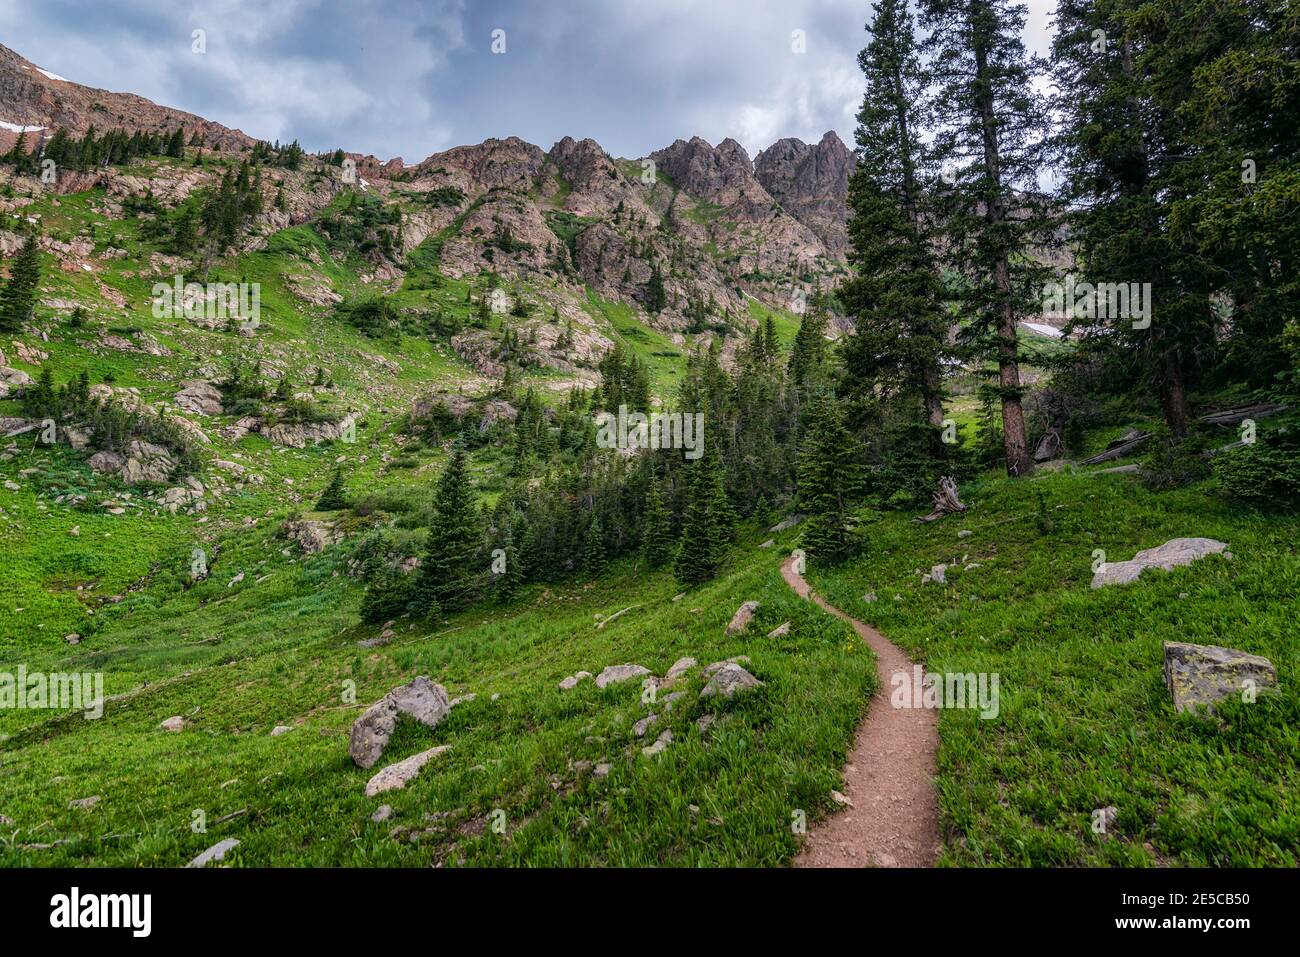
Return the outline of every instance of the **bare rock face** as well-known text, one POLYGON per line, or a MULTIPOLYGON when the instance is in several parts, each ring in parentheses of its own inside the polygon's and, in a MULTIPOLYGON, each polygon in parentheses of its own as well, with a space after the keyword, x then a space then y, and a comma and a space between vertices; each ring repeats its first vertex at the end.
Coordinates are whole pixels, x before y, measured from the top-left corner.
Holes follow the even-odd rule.
POLYGON ((1150 549, 1140 551, 1129 561, 1114 563, 1104 563, 1095 573, 1090 586, 1095 589, 1114 584, 1126 584, 1136 581, 1147 568, 1158 568, 1168 571, 1176 567, 1188 565, 1211 554, 1224 553, 1228 546, 1224 543, 1209 538, 1179 538, 1150 549))
POLYGON ((175 396, 176 403, 182 410, 192 413, 210 416, 221 415, 223 412, 221 392, 207 380, 187 380, 182 382, 183 389, 175 396))
POLYGON ((270 441, 280 445, 295 448, 302 448, 342 438, 355 423, 360 416, 356 413, 348 413, 336 422, 324 422, 291 424, 287 423, 261 427, 261 434, 270 441))
POLYGON ((740 606, 727 626, 725 632, 726 636, 735 636, 745 632, 759 606, 759 601, 747 601, 740 606))
POLYGON ((282 526, 282 530, 286 537, 300 545, 304 553, 311 554, 317 553, 342 540, 343 536, 331 523, 313 520, 294 520, 285 522, 282 526))
POLYGON ((368 798, 391 790, 404 788, 410 781, 417 777, 424 766, 433 758, 449 750, 452 745, 441 745, 427 750, 404 760, 384 768, 370 779, 366 786, 365 793, 368 798))
POLYGON ((369 768, 379 760, 395 729, 397 715, 406 714, 430 728, 436 727, 452 709, 446 689, 422 675, 408 684, 392 690, 354 722, 350 735, 349 755, 360 768, 369 768))
POLYGON ((760 687, 764 684, 738 664, 727 663, 714 672, 708 683, 701 692, 701 698, 719 695, 729 698, 737 693, 754 688, 760 687))
POLYGON ((165 448, 140 440, 135 440, 128 445, 124 454, 107 451, 96 452, 88 461, 89 466, 99 473, 117 475, 125 484, 136 484, 144 482, 162 483, 167 481, 175 467, 175 462, 165 448))
POLYGON ((1277 669, 1269 659, 1228 648, 1176 642, 1164 642, 1164 681, 1174 701, 1176 711, 1181 712, 1203 708, 1212 713, 1216 701, 1232 697, 1250 696, 1257 692, 1278 688, 1277 669))
POLYGON ((677 140, 671 146, 650 154, 659 170, 671 178, 676 185, 693 196, 724 207, 740 207, 754 213, 772 208, 772 198, 754 176, 754 167, 743 147, 731 138, 726 139, 715 148, 702 138, 697 136, 688 141, 677 140))
POLYGON ((612 665, 605 668, 594 680, 598 688, 604 688, 611 684, 619 683, 639 677, 652 674, 649 670, 640 665, 632 664, 612 665))
POLYGON ((854 156, 834 131, 828 131, 815 146, 794 138, 781 139, 755 158, 755 175, 764 188, 792 215, 815 233, 835 258, 846 259, 848 250, 847 215, 848 180, 855 165, 854 156))

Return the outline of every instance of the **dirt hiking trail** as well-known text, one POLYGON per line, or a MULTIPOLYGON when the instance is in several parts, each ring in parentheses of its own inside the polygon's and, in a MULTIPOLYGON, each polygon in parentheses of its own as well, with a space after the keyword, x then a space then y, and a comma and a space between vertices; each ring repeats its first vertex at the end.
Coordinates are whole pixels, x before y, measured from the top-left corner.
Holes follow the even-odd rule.
POLYGON ((824 601, 794 569, 793 557, 782 563, 783 578, 801 598, 810 599, 827 612, 849 623, 876 654, 880 685, 872 699, 868 715, 857 728, 854 746, 844 773, 844 795, 852 802, 810 829, 806 843, 793 862, 796 867, 926 867, 934 864, 941 847, 937 798, 934 785, 938 739, 936 710, 920 708, 895 708, 890 705, 891 676, 901 670, 911 675, 914 662, 879 632, 824 601))

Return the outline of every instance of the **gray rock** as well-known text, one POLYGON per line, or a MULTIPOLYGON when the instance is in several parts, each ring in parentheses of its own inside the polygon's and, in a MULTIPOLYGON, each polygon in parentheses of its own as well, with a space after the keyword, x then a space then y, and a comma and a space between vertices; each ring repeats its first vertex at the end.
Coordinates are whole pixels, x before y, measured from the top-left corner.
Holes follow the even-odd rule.
POLYGON ((317 553, 342 540, 343 536, 333 525, 327 522, 312 520, 300 520, 284 522, 281 530, 286 537, 300 545, 305 554, 317 553))
POLYGON ((1228 546, 1224 543, 1209 538, 1182 538, 1171 540, 1157 547, 1140 551, 1129 561, 1103 564, 1094 575, 1090 586, 1094 589, 1114 584, 1125 584, 1136 581, 1147 568, 1158 568, 1168 571, 1175 567, 1189 565, 1193 562, 1212 554, 1225 553, 1228 546))
POLYGON ((69 808, 90 809, 94 808, 101 800, 101 796, 96 795, 85 798, 73 800, 69 802, 69 808))
POLYGON ((451 745, 440 745, 384 768, 370 779, 365 788, 365 796, 370 797, 395 789, 401 789, 418 775, 424 766, 433 758, 451 749, 451 745))
POLYGON ((725 632, 726 636, 732 636, 743 634, 747 629, 759 605, 758 601, 746 601, 740 606, 727 626, 725 632))
POLYGON ((559 684, 560 690, 570 690, 583 680, 591 677, 591 673, 586 671, 579 671, 579 672, 562 680, 559 684))
POLYGON ((633 732, 636 737, 643 737, 651 726, 658 720, 658 716, 652 713, 636 722, 633 727, 633 732))
POLYGON ((273 737, 277 737, 287 733, 293 730, 293 728, 289 726, 275 726, 269 734, 273 737))
POLYGON ((790 634, 792 623, 787 621, 777 627, 767 634, 767 638, 771 638, 784 637, 790 634))
POLYGON ((760 681, 738 664, 728 663, 716 671, 700 694, 702 698, 720 695, 729 698, 739 692, 762 686, 764 682, 760 681))
POLYGON ((350 734, 349 755, 360 768, 369 768, 378 761, 394 731, 398 714, 406 714, 430 728, 436 727, 448 714, 451 706, 446 690, 440 685, 432 682, 428 677, 420 676, 408 684, 392 690, 355 721, 350 734))
POLYGON ((622 665, 612 665, 607 667, 594 679, 598 688, 604 688, 611 684, 619 683, 646 675, 651 675, 650 671, 642 666, 634 664, 626 664, 622 665))
POLYGON ((769 529, 770 532, 777 533, 784 531, 795 526, 803 520, 803 515, 793 515, 784 519, 780 522, 769 529))
POLYGON ((747 664, 751 663, 751 659, 746 655, 740 655, 725 660, 712 663, 704 669, 704 675, 708 678, 724 667, 730 664, 747 664))
POLYGON ((772 538, 762 543, 759 547, 765 549, 769 549, 775 547, 775 542, 772 538))
POLYGON ((965 539, 970 537, 974 534, 971 530, 963 529, 958 532, 958 539, 965 539))
POLYGON ((682 657, 675 662, 668 670, 665 675, 662 684, 665 687, 675 683, 698 664, 697 660, 691 657, 682 657))
POLYGON ((229 837, 206 850, 186 865, 187 868, 204 868, 210 863, 224 859, 227 853, 240 845, 240 841, 229 837))
POLYGON ((184 720, 182 716, 172 716, 160 723, 159 728, 172 733, 178 733, 182 731, 184 727, 184 720))
POLYGON ((375 823, 382 823, 390 819, 394 815, 394 810, 390 805, 384 804, 379 807, 372 815, 371 820, 375 823))
POLYGON ((673 735, 671 730, 664 730, 659 736, 653 744, 642 749, 642 755, 649 757, 653 757, 663 752, 673 740, 673 735))
POLYGON ((594 777, 601 778, 607 777, 612 768, 611 764, 604 762, 600 762, 595 765, 593 772, 594 777))
POLYGON ((1212 714, 1214 703, 1225 698, 1240 696, 1249 688, 1259 691, 1274 690, 1278 685, 1277 671, 1270 659, 1228 648, 1176 642, 1164 642, 1164 677, 1178 713, 1203 707, 1212 714))

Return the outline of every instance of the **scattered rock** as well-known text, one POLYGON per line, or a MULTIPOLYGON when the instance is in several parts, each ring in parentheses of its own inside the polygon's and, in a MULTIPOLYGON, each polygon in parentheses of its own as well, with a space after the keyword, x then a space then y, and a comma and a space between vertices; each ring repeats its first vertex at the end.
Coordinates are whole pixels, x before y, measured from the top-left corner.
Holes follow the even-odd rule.
POLYGON ((1215 702, 1229 697, 1240 696, 1248 689, 1259 691, 1277 689, 1278 683, 1276 667, 1269 659, 1229 648, 1176 642, 1164 642, 1164 677, 1178 713, 1203 707, 1212 714, 1215 702))
POLYGON ((965 529, 958 531, 958 538, 963 539, 971 537, 974 533, 970 530, 965 529))
POLYGON ((379 807, 372 815, 371 820, 375 823, 382 823, 390 819, 394 815, 394 810, 390 805, 384 804, 379 807))
POLYGON ((790 633, 792 625, 791 621, 787 621, 777 627, 767 634, 767 638, 785 637, 790 633))
POLYGON ((270 733, 270 736, 277 737, 287 733, 294 729, 290 726, 275 726, 270 733))
POLYGON ((661 684, 662 686, 666 687, 674 684, 688 672, 697 666, 698 662, 692 657, 682 657, 675 662, 667 671, 661 684))
POLYGON ((560 690, 571 690, 584 679, 592 677, 591 673, 586 671, 579 671, 579 672, 562 680, 559 684, 560 690))
POLYGON ((82 640, 80 634, 73 633, 65 636, 64 641, 71 645, 78 645, 82 640))
POLYGON ((653 757, 663 752, 673 740, 673 735, 671 730, 664 730, 659 736, 653 744, 642 749, 642 755, 649 757, 653 757))
POLYGON ((740 655, 721 661, 715 662, 707 666, 704 670, 705 677, 711 676, 719 670, 729 664, 748 664, 752 661, 747 655, 740 655))
POLYGON ((647 731, 658 719, 657 714, 651 713, 634 724, 633 729, 633 734, 637 737, 643 737, 647 731))
POLYGON ((371 778, 366 786, 365 793, 368 798, 390 790, 401 789, 418 775, 426 763, 438 755, 450 749, 451 745, 440 745, 418 754, 385 768, 371 778))
POLYGON ((726 636, 735 636, 745 632, 759 606, 759 601, 746 601, 740 606, 727 626, 725 632, 726 636))
POLYGON ((770 528, 769 531, 773 533, 778 533, 793 527, 803 520, 803 515, 794 515, 788 517, 770 528))
POLYGON ((632 664, 612 665, 605 668, 595 679, 596 686, 602 689, 612 684, 619 683, 642 676, 652 674, 649 670, 640 665, 632 664))
POLYGON ((162 722, 159 726, 160 729, 173 733, 178 733, 182 731, 184 727, 184 718, 181 716, 172 716, 162 722))
POLYGON ((395 729, 398 714, 406 714, 430 728, 436 727, 450 711, 450 702, 445 689, 422 675, 408 684, 394 689, 357 719, 350 731, 349 755, 360 768, 369 768, 379 760, 395 729))
POLYGON ((69 807, 72 808, 86 809, 86 810, 94 808, 101 800, 101 796, 96 795, 85 798, 73 800, 69 802, 69 807))
POLYGON ((933 566, 929 574, 923 575, 922 580, 922 584, 935 583, 946 584, 946 576, 947 564, 938 564, 933 566))
POLYGON ((729 698, 738 692, 762 686, 764 682, 760 681, 738 664, 728 662, 716 671, 701 693, 701 698, 719 695, 729 698))
POLYGON ((280 529, 284 535, 301 546, 304 553, 309 554, 317 553, 342 540, 343 536, 331 523, 312 520, 285 521, 280 529))
POLYGON ((1103 563, 1093 576, 1091 585, 1094 589, 1113 584, 1125 584, 1136 581, 1147 568, 1160 568, 1167 571, 1179 566, 1184 566, 1212 554, 1225 553, 1225 557, 1230 557, 1225 543, 1206 538, 1181 538, 1171 540, 1160 546, 1140 551, 1129 562, 1103 563))
POLYGON ((611 764, 603 762, 598 762, 593 769, 593 775, 598 778, 604 778, 611 772, 611 764))
POLYGON ((210 863, 224 859, 227 853, 240 845, 240 841, 229 837, 206 850, 185 866, 189 868, 204 868, 210 863))
POLYGON ((765 549, 769 549, 775 547, 775 542, 773 539, 769 539, 761 544, 759 547, 765 549))
POLYGON ((853 802, 845 795, 837 790, 831 790, 831 799, 838 805, 844 807, 853 807, 853 802))

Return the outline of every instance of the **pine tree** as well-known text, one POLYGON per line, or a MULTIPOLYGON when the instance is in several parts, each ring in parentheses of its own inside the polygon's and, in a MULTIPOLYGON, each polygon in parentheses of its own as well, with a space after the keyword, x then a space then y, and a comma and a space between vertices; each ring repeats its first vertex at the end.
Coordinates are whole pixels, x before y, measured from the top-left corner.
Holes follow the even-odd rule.
POLYGON ((685 511, 680 549, 675 564, 675 577, 684 584, 697 584, 714 578, 723 564, 732 531, 731 523, 732 511, 725 492, 721 459, 714 445, 708 443, 704 455, 689 468, 688 504, 685 511))
POLYGON ((0 293, 0 331, 16 332, 33 317, 40 281, 40 261, 39 238, 35 231, 30 231, 10 267, 10 276, 0 293))
MULTIPOLYGON (((843 393, 865 402, 900 390, 920 399, 919 419, 938 431, 944 422, 941 362, 945 356, 949 324, 945 310, 945 291, 932 253, 936 245, 932 213, 919 179, 927 159, 921 147, 919 109, 925 86, 906 0, 879 0, 869 29, 870 41, 858 58, 868 84, 857 125, 858 162, 850 179, 849 194, 852 279, 840 289, 840 298, 855 323, 855 332, 844 344, 843 393)), ((935 450, 943 450, 936 435, 935 450)))
POLYGON ((332 511, 348 508, 349 504, 342 472, 342 465, 337 465, 334 470, 330 481, 327 485, 316 505, 316 511, 332 511))
POLYGON ((583 568, 589 578, 594 579, 601 575, 605 570, 607 563, 603 526, 599 516, 595 516, 588 527, 584 547, 583 568))
POLYGON ((651 568, 660 568, 672 557, 674 544, 672 536, 672 518, 664 502, 661 486, 657 481, 651 480, 647 489, 643 522, 644 527, 643 548, 646 560, 651 568))
POLYGON ((969 320, 962 332, 973 347, 996 364, 1007 474, 1025 477, 1034 471, 1022 403, 1017 327, 1023 316, 1041 312, 1045 270, 1032 254, 1051 238, 1046 199, 1038 188, 1048 112, 1032 84, 1041 72, 1038 60, 1026 52, 1022 38, 1026 15, 1024 4, 1013 0, 922 0, 922 28, 930 34, 924 47, 937 84, 929 101, 936 122, 933 146, 934 165, 945 170, 942 184, 936 183, 946 260, 967 279, 962 298, 969 320))
POLYGON ((658 263, 654 263, 645 291, 645 307, 648 312, 657 314, 666 306, 667 302, 663 276, 658 263))
POLYGON ((476 575, 474 557, 480 543, 477 509, 468 484, 466 454, 462 447, 457 446, 436 487, 425 555, 421 564, 412 604, 412 612, 422 616, 459 610, 473 601, 476 575))
POLYGON ((828 565, 848 558, 852 550, 849 503, 857 490, 860 468, 856 459, 854 443, 844 424, 842 410, 832 396, 822 394, 815 402, 810 416, 811 422, 799 460, 799 499, 808 516, 801 544, 811 557, 828 565))

